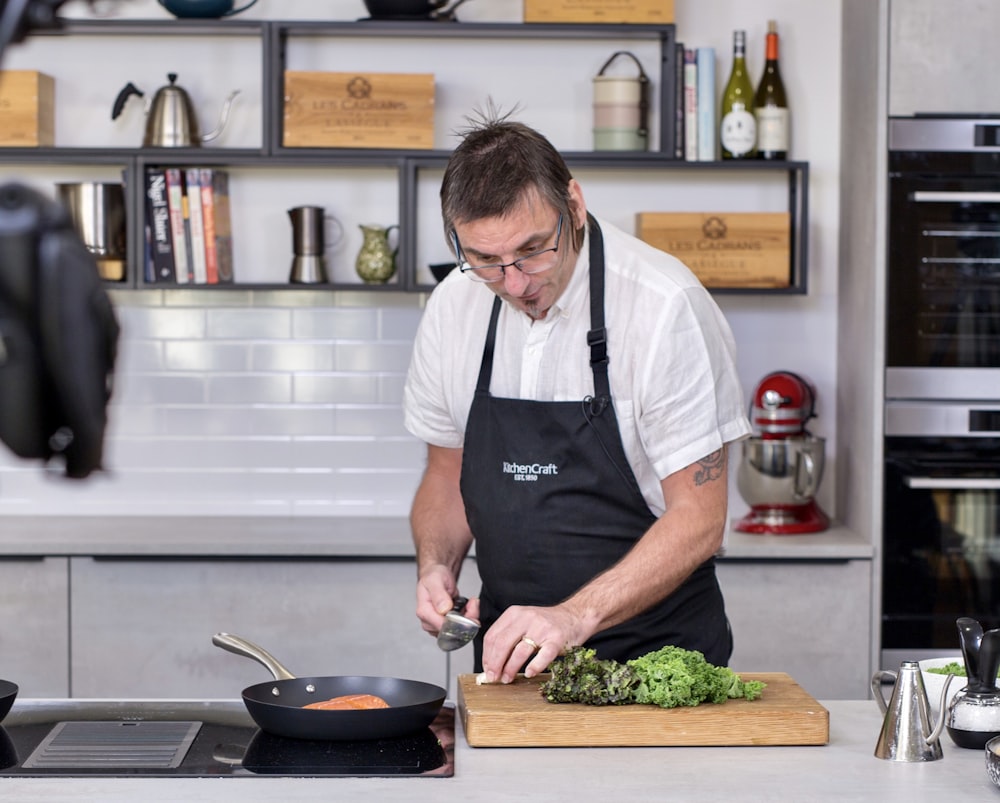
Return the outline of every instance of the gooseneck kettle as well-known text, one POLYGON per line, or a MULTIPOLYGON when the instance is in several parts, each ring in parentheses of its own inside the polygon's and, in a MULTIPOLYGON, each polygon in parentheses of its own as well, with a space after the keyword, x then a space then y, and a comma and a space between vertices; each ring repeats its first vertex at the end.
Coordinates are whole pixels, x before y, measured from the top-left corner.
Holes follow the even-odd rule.
MULTIPOLYGON (((219 136, 227 124, 232 103, 239 90, 233 91, 226 100, 222 109, 218 126, 208 134, 201 136, 194 107, 189 95, 184 89, 176 84, 177 73, 168 73, 168 84, 159 88, 145 109, 147 117, 143 147, 196 147, 219 136)), ((130 81, 119 93, 114 103, 111 118, 117 119, 131 96, 143 97, 144 93, 130 81)))

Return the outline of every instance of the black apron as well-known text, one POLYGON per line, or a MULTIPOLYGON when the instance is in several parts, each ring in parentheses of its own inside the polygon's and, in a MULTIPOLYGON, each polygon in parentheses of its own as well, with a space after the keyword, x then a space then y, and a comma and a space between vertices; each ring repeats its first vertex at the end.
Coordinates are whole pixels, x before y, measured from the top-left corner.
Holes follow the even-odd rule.
MULTIPOLYGON (((625 454, 610 393, 604 311, 604 264, 603 239, 598 223, 590 215, 590 331, 587 335, 596 394, 578 401, 550 402, 493 397, 489 392, 497 325, 502 301, 495 298, 475 394, 466 428, 460 486, 468 522, 475 538, 477 563, 482 582, 480 612, 483 626, 475 643, 475 671, 481 671, 482 635, 509 605, 554 606, 621 559, 656 520, 644 499, 625 454)), ((586 643, 602 657, 624 661, 669 644, 701 651, 710 662, 725 666, 731 654, 732 642, 712 559, 707 560, 672 595, 628 621, 598 633, 586 643)))

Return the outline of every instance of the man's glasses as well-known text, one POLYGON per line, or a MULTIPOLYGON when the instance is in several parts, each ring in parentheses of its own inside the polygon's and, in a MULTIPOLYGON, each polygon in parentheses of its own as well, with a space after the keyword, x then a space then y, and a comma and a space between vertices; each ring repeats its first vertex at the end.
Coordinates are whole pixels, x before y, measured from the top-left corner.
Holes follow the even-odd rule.
POLYGON ((551 247, 536 251, 505 264, 496 263, 485 265, 471 265, 464 255, 456 233, 452 230, 452 236, 455 252, 458 258, 457 266, 462 273, 479 282, 494 283, 503 280, 506 268, 513 267, 528 275, 540 273, 555 267, 559 260, 558 250, 560 241, 563 217, 560 213, 555 233, 555 244, 551 247))

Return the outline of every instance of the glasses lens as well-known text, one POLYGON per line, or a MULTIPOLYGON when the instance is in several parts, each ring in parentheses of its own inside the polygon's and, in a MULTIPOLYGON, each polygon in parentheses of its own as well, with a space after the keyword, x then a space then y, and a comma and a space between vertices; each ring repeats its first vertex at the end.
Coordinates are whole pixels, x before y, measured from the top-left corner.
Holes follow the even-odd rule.
POLYGON ((503 267, 496 265, 477 267, 465 262, 460 265, 460 269, 465 275, 478 282, 493 283, 502 280, 504 275, 504 271, 503 267))

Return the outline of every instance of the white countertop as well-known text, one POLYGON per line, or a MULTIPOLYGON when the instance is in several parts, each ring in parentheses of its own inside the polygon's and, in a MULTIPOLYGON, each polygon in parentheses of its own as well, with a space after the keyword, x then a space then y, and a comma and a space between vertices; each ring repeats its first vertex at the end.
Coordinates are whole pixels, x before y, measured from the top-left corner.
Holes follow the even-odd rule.
POLYGON ((987 777, 983 751, 958 748, 943 734, 943 760, 912 764, 879 760, 872 755, 882 721, 874 701, 829 701, 821 703, 830 711, 830 744, 810 747, 546 748, 469 748, 458 721, 454 778, 341 778, 319 779, 245 778, 180 779, 34 779, 0 778, 0 798, 20 803, 100 801, 104 803, 227 801, 246 803, 348 800, 390 801, 459 800, 465 802, 541 800, 549 802, 677 800, 688 801, 860 801, 930 803, 1000 799, 1000 792, 987 777))
MULTIPOLYGON (((404 517, 87 517, 79 516, 21 517, 0 517, 0 557, 34 556, 197 557, 251 557, 412 558, 414 553, 408 520, 404 517)), ((835 526, 824 532, 805 535, 754 535, 729 531, 722 559, 745 560, 838 560, 871 559, 873 551, 870 541, 845 528, 835 526)))

